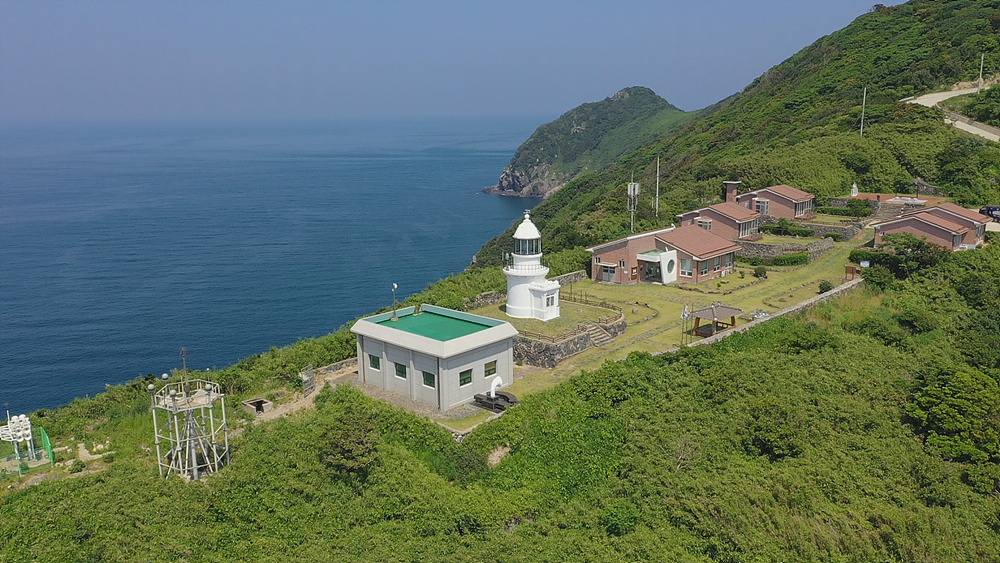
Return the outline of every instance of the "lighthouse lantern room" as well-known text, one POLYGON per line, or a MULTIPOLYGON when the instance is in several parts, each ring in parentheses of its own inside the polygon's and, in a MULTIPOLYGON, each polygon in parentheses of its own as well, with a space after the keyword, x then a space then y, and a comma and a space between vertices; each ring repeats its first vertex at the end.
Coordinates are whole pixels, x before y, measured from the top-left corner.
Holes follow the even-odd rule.
POLYGON ((507 299, 506 312, 511 318, 534 318, 546 321, 559 317, 559 295, 560 283, 545 278, 550 269, 542 265, 541 236, 526 210, 524 220, 515 231, 513 249, 510 262, 503 270, 507 278, 507 299))

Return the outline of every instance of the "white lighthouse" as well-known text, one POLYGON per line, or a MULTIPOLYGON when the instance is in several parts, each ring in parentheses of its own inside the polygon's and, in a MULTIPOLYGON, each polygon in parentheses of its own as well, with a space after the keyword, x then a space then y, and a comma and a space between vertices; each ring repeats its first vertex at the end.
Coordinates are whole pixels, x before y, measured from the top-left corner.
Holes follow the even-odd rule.
POLYGON ((541 235, 525 211, 524 220, 518 227, 513 235, 514 245, 510 263, 503 269, 507 279, 507 298, 506 313, 513 318, 534 318, 546 321, 559 317, 559 283, 545 278, 549 269, 541 264, 541 235))

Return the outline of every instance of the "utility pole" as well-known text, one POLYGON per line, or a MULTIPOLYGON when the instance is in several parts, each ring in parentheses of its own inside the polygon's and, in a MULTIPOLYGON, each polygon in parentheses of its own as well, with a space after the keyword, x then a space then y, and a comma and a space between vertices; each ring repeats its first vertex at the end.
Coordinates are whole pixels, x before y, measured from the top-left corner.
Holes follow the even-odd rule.
POLYGON ((981 53, 981 62, 978 82, 977 93, 977 99, 979 95, 982 88, 983 82, 983 73, 984 61, 985 53, 981 53))
POLYGON ((658 155, 657 157, 656 180, 656 194, 654 202, 654 208, 655 216, 658 217, 659 188, 660 174, 660 159, 658 155))
POLYGON ((866 98, 867 92, 867 88, 865 86, 863 94, 863 104, 861 118, 860 132, 860 136, 863 137, 864 120, 865 114, 866 98))
POLYGON ((637 204, 640 188, 639 183, 634 182, 634 173, 632 178, 627 185, 628 208, 630 212, 630 232, 634 233, 634 216, 637 204))

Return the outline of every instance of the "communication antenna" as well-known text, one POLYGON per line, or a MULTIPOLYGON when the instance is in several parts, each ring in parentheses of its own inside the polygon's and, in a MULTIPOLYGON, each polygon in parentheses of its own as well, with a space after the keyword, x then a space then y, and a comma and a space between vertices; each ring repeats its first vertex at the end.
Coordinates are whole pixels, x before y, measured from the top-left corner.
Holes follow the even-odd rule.
POLYGON ((634 173, 632 179, 627 185, 628 208, 630 212, 630 231, 634 234, 634 216, 637 204, 640 187, 639 183, 634 182, 634 173))
POLYGON ((863 137, 864 120, 865 116, 866 99, 867 91, 867 87, 865 87, 863 93, 863 102, 861 118, 860 132, 860 136, 863 137))
POLYGON ((215 382, 202 379, 189 379, 186 369, 186 350, 182 349, 185 373, 183 382, 168 382, 169 376, 166 372, 161 376, 165 384, 159 389, 151 382, 147 387, 151 397, 158 468, 161 478, 176 474, 186 479, 197 480, 203 476, 217 471, 229 461, 228 425, 224 400, 225 396, 215 382), (164 412, 161 416, 157 416, 158 411, 164 412))

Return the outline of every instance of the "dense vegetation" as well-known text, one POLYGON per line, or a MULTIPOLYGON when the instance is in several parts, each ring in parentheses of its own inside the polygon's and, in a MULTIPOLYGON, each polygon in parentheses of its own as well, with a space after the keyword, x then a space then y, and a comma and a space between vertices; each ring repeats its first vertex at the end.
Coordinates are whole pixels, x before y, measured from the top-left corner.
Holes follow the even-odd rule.
POLYGON ((646 144, 689 118, 689 114, 675 107, 646 87, 628 87, 603 100, 584 104, 572 109, 553 121, 542 125, 518 148, 501 177, 500 186, 507 193, 521 193, 531 181, 542 182, 554 186, 562 184, 580 172, 593 172, 605 168, 622 155, 646 144))
MULTIPOLYGON (((581 174, 532 212, 550 249, 585 247, 628 234, 625 186, 633 174, 643 187, 635 230, 643 230, 670 224, 676 213, 718 201, 722 180, 742 180, 744 190, 784 183, 815 193, 821 198, 847 194, 855 181, 863 191, 913 193, 913 179, 920 177, 964 205, 1000 203, 1000 146, 946 126, 940 110, 899 102, 902 98, 978 77, 980 53, 985 53, 986 74, 1000 71, 1000 37, 995 26, 1000 19, 1000 0, 914 0, 901 5, 874 9, 843 29, 821 39, 765 73, 739 93, 701 112, 701 116, 618 160, 613 166, 594 174, 581 174), (651 203, 657 156, 661 159, 660 216, 654 216, 651 203), (864 138, 859 135, 863 88, 867 87, 864 138)), ((509 242, 510 231, 483 246, 479 264, 496 264, 509 242)))
MULTIPOLYGON (((316 410, 247 429, 236 441, 232 464, 218 475, 197 483, 158 479, 148 447, 151 435, 146 409, 119 410, 87 432, 108 438, 117 455, 104 471, 0 493, 0 561, 164 561, 411 560, 594 561, 996 561, 1000 541, 1000 246, 937 256, 884 290, 862 291, 818 305, 806 315, 776 319, 718 344, 656 357, 641 353, 576 377, 560 387, 530 396, 500 419, 479 427, 460 444, 434 423, 370 399, 347 385, 320 393, 316 410), (487 465, 488 453, 510 451, 495 468, 487 465)), ((66 412, 49 413, 54 428, 66 412)))

